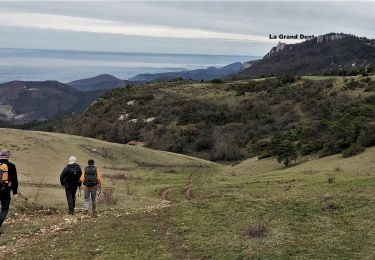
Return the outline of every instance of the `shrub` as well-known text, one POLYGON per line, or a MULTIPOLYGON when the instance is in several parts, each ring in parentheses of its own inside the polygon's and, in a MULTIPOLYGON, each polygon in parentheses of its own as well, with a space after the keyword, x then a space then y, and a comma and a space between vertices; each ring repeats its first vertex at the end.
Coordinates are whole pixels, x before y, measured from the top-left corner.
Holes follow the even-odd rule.
POLYGON ((357 143, 352 144, 348 149, 347 149, 343 152, 343 156, 344 158, 354 156, 363 152, 364 152, 365 148, 359 144, 357 143))
POLYGON ((329 202, 325 204, 323 208, 323 210, 335 210, 340 208, 341 207, 334 202, 329 202))
POLYGON ((358 140, 357 140, 359 144, 365 147, 374 146, 375 144, 375 126, 373 125, 374 126, 370 126, 363 130, 361 134, 359 135, 358 140))
POLYGON ((368 92, 375 91, 375 82, 370 82, 372 83, 368 83, 366 89, 365 87, 365 92, 368 92))
POLYGON ((329 181, 327 182, 331 184, 335 182, 335 177, 333 176, 329 177, 328 177, 327 181, 329 181))
POLYGON ((221 79, 214 79, 210 81, 212 82, 210 83, 217 84, 221 84, 225 82, 221 79))
POLYGON ((105 188, 99 197, 99 203, 102 203, 108 205, 116 205, 118 203, 118 199, 115 195, 114 192, 114 188, 105 188))
POLYGON ((321 141, 316 141, 314 140, 300 145, 300 149, 299 150, 302 156, 303 155, 307 155, 312 154, 319 151, 323 148, 321 141))
POLYGON ((265 158, 273 156, 270 153, 271 148, 271 144, 269 141, 265 140, 258 140, 253 143, 249 143, 247 146, 247 150, 250 155, 253 156, 257 156, 260 158, 265 158))
POLYGON ((253 238, 257 238, 264 237, 269 234, 270 230, 269 225, 270 224, 262 222, 255 225, 250 226, 246 228, 241 231, 241 235, 245 237, 253 238))
POLYGON ((281 76, 277 78, 279 82, 279 83, 284 84, 288 83, 292 83, 296 82, 297 78, 296 80, 296 77, 289 75, 284 75, 282 76, 281 76))
POLYGON ((213 144, 212 141, 212 139, 208 136, 201 136, 199 137, 198 137, 195 143, 195 151, 201 151, 206 150, 211 148, 213 144))
MULTIPOLYGON (((337 141, 327 141, 323 149, 320 153, 320 157, 323 157, 339 153, 345 150, 350 144, 351 143, 343 142, 343 140, 339 140, 337 141)), ((331 138, 334 140, 335 140, 335 138, 331 138)))
POLYGON ((336 172, 342 172, 343 171, 341 167, 339 166, 338 166, 333 170, 336 172))

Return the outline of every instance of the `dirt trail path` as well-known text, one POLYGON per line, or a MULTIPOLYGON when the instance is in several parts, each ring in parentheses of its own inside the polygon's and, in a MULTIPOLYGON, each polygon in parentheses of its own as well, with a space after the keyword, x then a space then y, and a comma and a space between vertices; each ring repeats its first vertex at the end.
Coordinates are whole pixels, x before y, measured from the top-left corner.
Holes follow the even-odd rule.
MULTIPOLYGON (((70 233, 74 231, 76 226, 85 223, 97 220, 97 218, 93 218, 79 213, 73 216, 65 214, 62 212, 55 212, 54 216, 61 219, 61 221, 53 225, 40 227, 40 229, 30 234, 26 234, 21 236, 12 238, 12 241, 0 247, 0 260, 10 258, 8 257, 16 256, 18 252, 24 249, 35 245, 42 241, 49 239, 53 240, 54 238, 66 233, 70 233)), ((160 193, 160 202, 156 204, 137 208, 133 208, 125 211, 108 211, 104 210, 98 213, 98 219, 105 217, 111 216, 112 217, 122 217, 123 215, 127 215, 141 213, 148 213, 172 206, 170 196, 170 192, 176 188, 170 187, 163 188, 160 193)), ((193 172, 187 177, 187 183, 183 188, 184 195, 185 199, 189 200, 193 199, 193 172)), ((47 219, 50 215, 40 213, 37 217, 40 219, 47 219)), ((17 219, 10 222, 14 224, 18 222, 22 222, 22 219, 17 219)))
MULTIPOLYGON (((55 213, 60 216, 62 221, 56 224, 49 226, 45 226, 34 232, 30 234, 26 235, 22 235, 22 237, 15 239, 11 242, 6 244, 7 245, 0 246, 0 253, 1 251, 0 259, 5 259, 8 257, 16 255, 18 251, 24 248, 32 246, 38 243, 43 240, 48 239, 53 239, 53 237, 58 236, 62 233, 72 232, 72 230, 77 224, 91 221, 92 218, 81 215, 69 216, 65 214, 61 213, 55 213)), ((44 218, 49 217, 46 215, 39 215, 38 218, 44 218)))
MULTIPOLYGON (((123 215, 127 215, 139 213, 148 213, 165 208, 170 206, 170 202, 168 199, 168 195, 169 189, 166 189, 162 197, 163 197, 160 203, 139 208, 134 208, 124 212, 104 211, 98 213, 98 218, 95 218, 78 213, 75 215, 68 215, 61 212, 55 213, 61 220, 59 223, 49 226, 44 226, 38 230, 30 234, 26 234, 12 239, 12 242, 7 243, 6 245, 0 246, 0 260, 7 259, 12 256, 16 256, 18 252, 25 248, 30 247, 48 239, 53 239, 64 233, 70 233, 74 231, 76 226, 84 223, 88 223, 104 217, 122 217, 123 215)), ((41 214, 37 218, 47 218, 50 216, 41 214)), ((19 221, 23 221, 20 219, 12 222, 13 224, 19 221)))
POLYGON ((163 189, 162 189, 160 193, 160 197, 161 199, 166 201, 170 201, 169 194, 171 192, 172 188, 168 187, 167 187, 163 189))
POLYGON ((185 187, 185 199, 189 200, 193 199, 193 182, 192 175, 194 174, 190 174, 188 177, 188 181, 185 187))
MULTIPOLYGON (((184 188, 184 193, 186 201, 187 200, 191 200, 194 198, 194 194, 193 192, 194 186, 193 175, 197 175, 192 173, 188 176, 187 181, 187 183, 184 188)), ((200 183, 197 184, 202 186, 207 184, 207 178, 206 174, 208 173, 208 170, 204 170, 200 172, 199 173, 198 177, 203 179, 200 183)), ((199 178, 198 181, 199 183, 199 178)))

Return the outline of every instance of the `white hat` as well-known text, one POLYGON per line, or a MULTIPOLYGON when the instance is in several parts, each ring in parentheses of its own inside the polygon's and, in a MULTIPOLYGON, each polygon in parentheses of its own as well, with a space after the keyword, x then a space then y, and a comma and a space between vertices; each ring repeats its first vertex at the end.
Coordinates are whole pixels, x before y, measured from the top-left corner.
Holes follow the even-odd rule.
POLYGON ((2 149, 0 152, 0 159, 9 159, 10 155, 10 150, 6 149, 2 149))
POLYGON ((69 159, 69 164, 73 164, 76 163, 77 160, 75 156, 70 156, 69 159))

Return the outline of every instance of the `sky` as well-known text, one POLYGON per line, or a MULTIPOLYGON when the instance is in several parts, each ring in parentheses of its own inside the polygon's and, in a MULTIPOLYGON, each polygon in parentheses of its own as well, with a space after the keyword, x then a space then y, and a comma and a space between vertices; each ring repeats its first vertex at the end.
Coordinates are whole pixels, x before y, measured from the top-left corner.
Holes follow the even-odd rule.
MULTIPOLYGON (((164 2, 152 1, 147 2, 113 1, 94 2, 90 1, 39 1, 15 1, 9 2, 0 0, 0 48, 17 48, 127 52, 241 55, 262 56, 267 53, 272 46, 276 45, 279 39, 269 40, 269 34, 293 34, 318 35, 333 32, 344 32, 375 39, 375 2, 305 2, 267 1, 263 2, 245 1, 210 1, 206 2, 196 1, 181 2, 171 1, 164 2)), ((283 42, 295 43, 295 39, 283 42)))

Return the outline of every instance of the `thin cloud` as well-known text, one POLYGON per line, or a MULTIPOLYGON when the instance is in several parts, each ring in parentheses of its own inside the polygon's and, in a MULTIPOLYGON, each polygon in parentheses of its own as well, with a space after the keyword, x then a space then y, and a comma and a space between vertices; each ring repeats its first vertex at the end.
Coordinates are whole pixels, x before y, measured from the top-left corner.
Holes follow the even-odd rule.
POLYGON ((193 39, 213 39, 233 41, 242 41, 262 43, 273 43, 276 41, 269 39, 264 35, 260 36, 256 35, 215 31, 209 30, 190 28, 179 27, 157 26, 138 24, 132 24, 101 19, 86 18, 52 14, 21 12, 12 12, 6 11, 4 12, 0 12, 0 25, 5 26, 11 26, 20 27, 59 30, 96 33, 104 33, 124 35, 145 36, 149 37, 166 38, 193 39))

